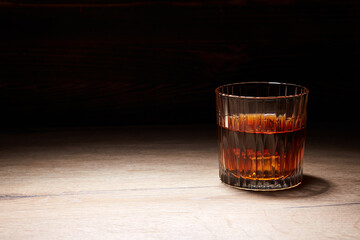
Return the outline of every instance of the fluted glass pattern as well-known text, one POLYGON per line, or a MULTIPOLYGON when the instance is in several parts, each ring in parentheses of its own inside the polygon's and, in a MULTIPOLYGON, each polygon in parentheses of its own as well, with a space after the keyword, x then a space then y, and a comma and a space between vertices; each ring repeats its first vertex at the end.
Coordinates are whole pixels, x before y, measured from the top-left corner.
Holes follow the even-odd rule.
POLYGON ((217 119, 219 130, 219 173, 221 180, 225 183, 235 187, 254 190, 271 190, 291 188, 300 184, 302 180, 304 148, 305 144, 305 132, 307 113, 308 89, 302 86, 292 84, 268 82, 250 82, 232 84, 221 86, 216 89, 217 119))

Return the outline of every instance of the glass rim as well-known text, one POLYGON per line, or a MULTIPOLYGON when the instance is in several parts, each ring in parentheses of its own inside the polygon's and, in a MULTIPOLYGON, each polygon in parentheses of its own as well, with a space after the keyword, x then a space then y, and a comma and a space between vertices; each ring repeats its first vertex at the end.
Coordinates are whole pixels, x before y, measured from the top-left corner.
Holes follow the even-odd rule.
POLYGON ((242 99, 274 99, 293 98, 299 97, 305 95, 309 94, 309 89, 301 85, 289 83, 277 82, 276 82, 275 82, 253 81, 255 82, 243 82, 233 83, 222 85, 218 87, 215 89, 215 93, 221 96, 233 98, 242 99), (280 85, 297 87, 301 88, 305 90, 303 93, 296 94, 284 96, 270 96, 264 97, 250 96, 246 96, 227 94, 220 91, 220 88, 228 86, 242 85, 246 85, 247 84, 261 84, 276 85, 280 85))

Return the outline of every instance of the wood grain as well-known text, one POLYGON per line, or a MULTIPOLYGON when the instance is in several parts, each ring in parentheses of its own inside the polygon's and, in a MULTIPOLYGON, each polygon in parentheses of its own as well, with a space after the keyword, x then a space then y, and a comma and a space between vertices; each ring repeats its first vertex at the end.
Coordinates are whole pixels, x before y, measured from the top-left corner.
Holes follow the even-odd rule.
POLYGON ((0 234, 1 239, 154 239, 310 239, 357 239, 360 235, 359 159, 360 155, 358 145, 351 134, 340 143, 335 140, 344 136, 339 132, 327 133, 326 131, 310 132, 305 153, 305 175, 303 185, 291 190, 275 192, 252 192, 236 190, 221 184, 218 175, 216 127, 182 126, 151 126, 145 127, 63 129, 36 129, 26 132, 9 132, 0 134, 0 234))

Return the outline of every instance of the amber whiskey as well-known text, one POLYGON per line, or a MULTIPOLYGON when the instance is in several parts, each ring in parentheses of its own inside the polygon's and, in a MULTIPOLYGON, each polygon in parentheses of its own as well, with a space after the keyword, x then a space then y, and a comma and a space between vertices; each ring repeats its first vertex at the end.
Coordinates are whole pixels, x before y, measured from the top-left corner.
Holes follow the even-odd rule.
POLYGON ((274 114, 241 114, 224 117, 219 125, 219 153, 220 175, 223 182, 240 187, 245 186, 250 189, 252 185, 256 185, 256 188, 274 188, 274 185, 285 186, 291 186, 291 181, 300 182, 298 178, 302 176, 302 161, 304 153, 305 137, 305 130, 304 125, 301 120, 283 115, 278 116, 274 114))

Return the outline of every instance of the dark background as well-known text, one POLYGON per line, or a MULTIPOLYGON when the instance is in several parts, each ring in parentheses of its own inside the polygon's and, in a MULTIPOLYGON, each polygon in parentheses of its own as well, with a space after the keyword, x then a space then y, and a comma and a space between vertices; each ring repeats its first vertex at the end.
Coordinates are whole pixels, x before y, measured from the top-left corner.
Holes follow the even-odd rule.
POLYGON ((350 126, 359 115, 359 1, 350 0, 334 1, 299 0, 181 1, 124 1, 102 0, 20 1, 0 1, 0 92, 1 128, 46 127, 143 124, 215 124, 215 87, 228 83, 244 81, 272 81, 289 82, 304 85, 310 89, 309 110, 309 126, 317 126, 321 124, 335 124, 339 126, 350 126))

